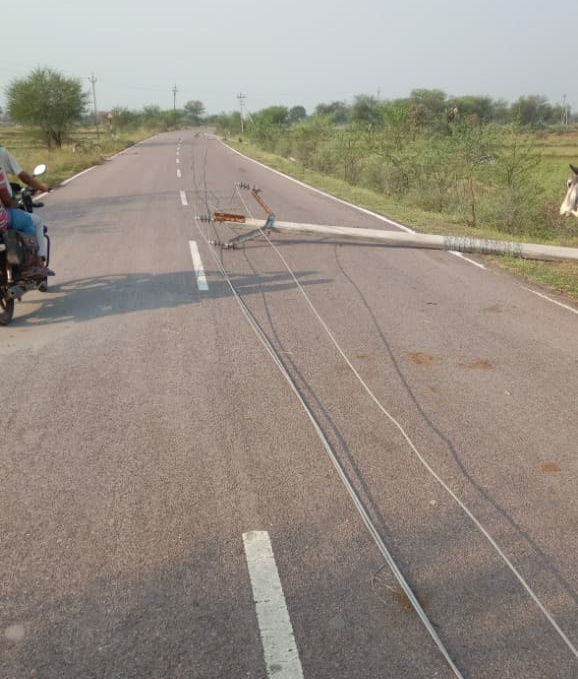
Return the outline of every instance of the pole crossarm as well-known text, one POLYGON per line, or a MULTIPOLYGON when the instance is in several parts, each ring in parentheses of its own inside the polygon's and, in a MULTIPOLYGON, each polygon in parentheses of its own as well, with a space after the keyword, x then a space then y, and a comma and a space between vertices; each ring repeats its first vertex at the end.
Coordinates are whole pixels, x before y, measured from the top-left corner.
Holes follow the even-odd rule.
MULTIPOLYGON (((221 245, 225 249, 235 249, 240 244, 246 241, 254 239, 260 236, 265 232, 269 233, 274 229, 275 217, 273 214, 269 214, 264 225, 258 220, 249 220, 256 228, 249 232, 235 237, 231 239, 226 243, 221 245)), ((242 225, 247 225, 247 221, 245 221, 242 225)))

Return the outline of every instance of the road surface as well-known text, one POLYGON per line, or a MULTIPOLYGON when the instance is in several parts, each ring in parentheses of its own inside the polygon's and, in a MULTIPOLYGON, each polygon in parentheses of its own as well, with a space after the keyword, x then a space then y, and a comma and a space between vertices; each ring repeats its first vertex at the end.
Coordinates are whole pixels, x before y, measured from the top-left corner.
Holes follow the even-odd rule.
POLYGON ((578 454, 578 313, 572 302, 547 298, 509 274, 451 254, 281 234, 258 238, 233 251, 209 243, 228 240, 243 229, 195 219, 218 210, 265 218, 264 210, 238 182, 260 186, 262 197, 279 220, 391 229, 391 224, 273 172, 227 148, 211 134, 184 131, 155 136, 49 194, 43 211, 52 235, 54 277, 49 292, 25 295, 11 325, 0 329, 1 411, 0 476, 0 677, 8 679, 214 679, 491 678, 572 679, 578 676, 578 454), (419 615, 387 562, 384 547, 426 620, 419 615))

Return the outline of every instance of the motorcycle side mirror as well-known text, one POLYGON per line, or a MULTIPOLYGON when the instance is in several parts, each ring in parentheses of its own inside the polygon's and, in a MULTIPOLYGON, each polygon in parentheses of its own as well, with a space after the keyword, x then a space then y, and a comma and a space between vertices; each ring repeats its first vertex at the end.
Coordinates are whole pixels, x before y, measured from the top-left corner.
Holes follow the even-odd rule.
POLYGON ((34 168, 33 172, 33 176, 39 176, 45 173, 46 171, 46 165, 44 164, 39 164, 34 168))

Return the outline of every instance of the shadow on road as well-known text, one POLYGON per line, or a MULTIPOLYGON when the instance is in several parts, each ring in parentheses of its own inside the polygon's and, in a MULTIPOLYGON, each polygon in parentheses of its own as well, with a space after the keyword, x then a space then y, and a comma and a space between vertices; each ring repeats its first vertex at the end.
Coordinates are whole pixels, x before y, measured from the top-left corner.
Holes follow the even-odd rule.
MULTIPOLYGON (((218 271, 209 271, 205 274, 209 283, 209 291, 199 292, 195 275, 191 270, 169 273, 143 273, 103 276, 78 279, 51 286, 47 294, 24 297, 23 302, 17 306, 12 326, 27 324, 42 325, 73 321, 80 322, 106 316, 149 310, 172 308, 198 303, 208 300, 231 297, 233 293, 218 271)), ((296 289, 296 284, 288 272, 253 275, 229 274, 232 284, 241 296, 268 293, 277 293, 296 289)), ((326 278, 319 278, 317 271, 302 271, 295 274, 302 286, 325 284, 331 281, 326 278)))

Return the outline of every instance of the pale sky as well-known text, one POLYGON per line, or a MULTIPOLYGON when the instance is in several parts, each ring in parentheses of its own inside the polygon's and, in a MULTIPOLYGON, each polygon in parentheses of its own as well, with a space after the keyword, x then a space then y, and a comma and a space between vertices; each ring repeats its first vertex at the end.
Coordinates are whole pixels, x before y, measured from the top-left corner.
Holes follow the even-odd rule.
POLYGON ((153 3, 140 0, 30 0, 4 2, 1 17, 3 31, 0 58, 0 105, 5 105, 4 89, 13 78, 26 76, 36 66, 49 66, 68 76, 79 77, 90 91, 89 75, 95 73, 97 108, 102 111, 121 105, 135 110, 152 103, 170 110, 173 106, 173 86, 177 86, 176 105, 181 108, 188 100, 202 100, 208 113, 230 112, 239 108, 238 94, 246 95, 245 111, 256 111, 272 105, 304 106, 310 114, 318 103, 349 102, 359 93, 388 99, 406 96, 415 88, 438 88, 450 95, 487 95, 512 101, 523 95, 543 94, 553 103, 561 103, 565 93, 572 108, 578 112, 578 83, 575 71, 578 0, 397 0, 356 0, 347 4, 340 0, 161 0, 153 3))

